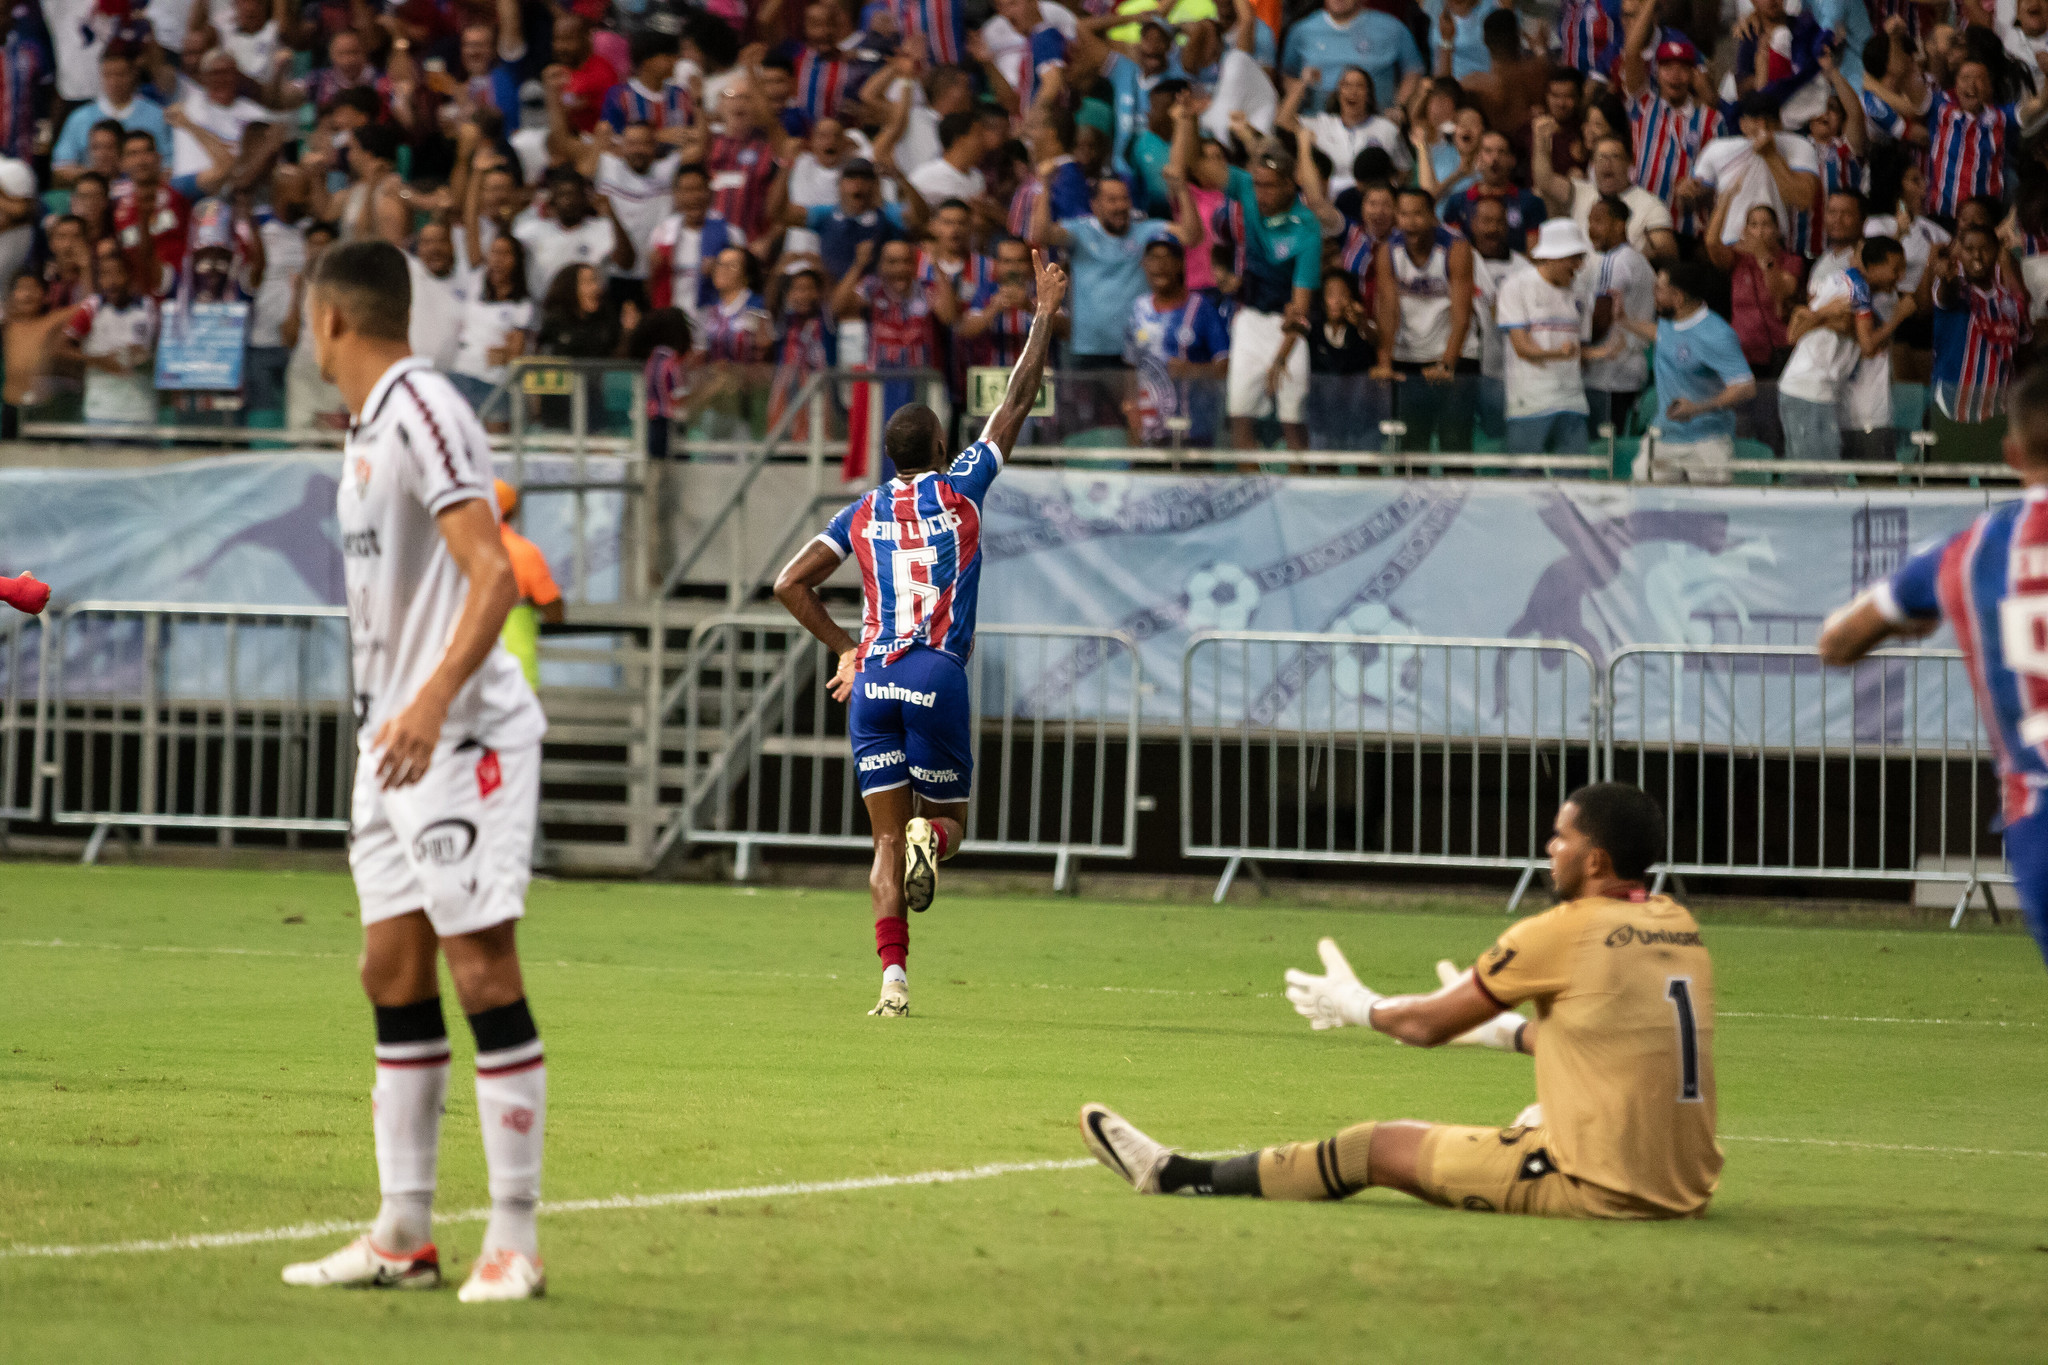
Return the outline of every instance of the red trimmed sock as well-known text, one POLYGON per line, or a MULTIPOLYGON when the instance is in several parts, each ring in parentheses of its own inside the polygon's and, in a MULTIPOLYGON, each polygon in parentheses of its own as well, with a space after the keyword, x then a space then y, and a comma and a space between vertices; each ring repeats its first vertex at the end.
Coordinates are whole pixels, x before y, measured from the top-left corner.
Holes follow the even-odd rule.
POLYGON ((946 825, 938 821, 932 821, 932 826, 936 848, 936 858, 943 861, 948 855, 950 843, 946 825))
POLYGON ((885 968, 892 966, 906 966, 909 939, 907 919, 901 916, 882 916, 875 921, 875 937, 878 954, 885 968))

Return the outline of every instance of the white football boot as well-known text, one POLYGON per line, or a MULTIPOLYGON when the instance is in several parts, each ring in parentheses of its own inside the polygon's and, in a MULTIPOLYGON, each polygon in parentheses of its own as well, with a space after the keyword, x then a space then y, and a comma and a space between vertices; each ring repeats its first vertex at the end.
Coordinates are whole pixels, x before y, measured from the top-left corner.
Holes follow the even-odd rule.
POLYGON ((867 1013, 871 1016, 888 1017, 907 1017, 910 1011, 907 982, 885 981, 878 1004, 867 1013))
POLYGON ((910 820, 906 827, 906 841, 904 891, 907 908, 912 912, 923 912, 933 903, 936 891, 936 870, 938 862, 935 829, 928 819, 918 817, 910 820))
POLYGON ((442 1281, 436 1248, 430 1243, 408 1253, 392 1255, 375 1248, 367 1232, 336 1252, 319 1260, 286 1265, 281 1275, 286 1284, 305 1287, 331 1287, 426 1289, 438 1288, 442 1281))
POLYGON ((458 1294, 459 1301, 465 1303, 495 1302, 539 1298, 545 1294, 544 1266, 514 1249, 501 1248, 479 1258, 458 1294))
POLYGON ((1100 1162, 1121 1176, 1140 1194, 1160 1194, 1160 1173, 1174 1151, 1137 1129, 1121 1116, 1100 1103, 1089 1103, 1080 1110, 1080 1130, 1090 1151, 1100 1162))

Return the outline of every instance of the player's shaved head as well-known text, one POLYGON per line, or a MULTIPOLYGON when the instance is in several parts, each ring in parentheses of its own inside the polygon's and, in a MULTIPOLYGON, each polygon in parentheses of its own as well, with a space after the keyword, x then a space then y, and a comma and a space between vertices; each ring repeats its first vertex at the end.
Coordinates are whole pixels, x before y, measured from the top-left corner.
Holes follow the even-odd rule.
POLYGON ((884 447, 889 458, 901 473, 920 473, 937 467, 944 457, 943 431, 935 413, 928 406, 913 403, 899 410, 891 417, 884 431, 884 447))
POLYGON ((338 311, 348 332, 365 338, 402 342, 408 339, 412 287, 406 257, 397 247, 383 240, 365 240, 334 246, 323 254, 313 274, 312 289, 321 302, 338 311))
POLYGON ((2008 398, 2009 428, 2005 443, 2005 452, 2009 463, 2024 473, 2048 475, 2048 366, 2035 366, 2024 373, 2014 384, 2008 398))

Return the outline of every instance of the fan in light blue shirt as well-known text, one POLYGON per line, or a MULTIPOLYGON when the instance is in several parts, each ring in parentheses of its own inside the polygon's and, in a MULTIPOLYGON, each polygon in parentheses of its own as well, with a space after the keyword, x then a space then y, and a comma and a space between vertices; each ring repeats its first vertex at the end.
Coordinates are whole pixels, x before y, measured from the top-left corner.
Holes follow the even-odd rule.
MULTIPOLYGON (((1495 0, 1480 0, 1470 13, 1461 16, 1453 14, 1455 40, 1452 46, 1452 75, 1458 79, 1491 69, 1492 59, 1485 44, 1482 31, 1485 19, 1499 8, 1495 0)), ((1437 56, 1445 46, 1440 27, 1447 0, 1422 0, 1421 7, 1430 20, 1432 70, 1437 56)))
POLYGON ((1403 23, 1378 11, 1358 9, 1358 0, 1325 0, 1324 9, 1297 22, 1286 34, 1282 64, 1283 72, 1290 77, 1309 67, 1321 73, 1315 103, 1319 105, 1330 97, 1347 66, 1361 67, 1372 80, 1376 102, 1383 108, 1395 106, 1403 77, 1424 72, 1425 64, 1411 32, 1403 23))
POLYGON ((1694 406, 1719 399, 1730 388, 1754 385, 1754 377, 1732 326, 1697 299, 1682 296, 1677 318, 1661 318, 1658 324, 1654 364, 1658 414, 1656 422, 1666 443, 1684 445, 1734 437, 1736 416, 1731 407, 1695 413, 1694 406), (1682 401, 1688 405, 1679 419, 1671 416, 1672 403, 1682 401))

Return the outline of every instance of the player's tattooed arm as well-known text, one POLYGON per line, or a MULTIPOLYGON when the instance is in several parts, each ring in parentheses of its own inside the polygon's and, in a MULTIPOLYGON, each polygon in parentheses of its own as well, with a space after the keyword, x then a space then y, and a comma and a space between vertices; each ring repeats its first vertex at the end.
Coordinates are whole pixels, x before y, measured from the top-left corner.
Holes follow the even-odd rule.
POLYGON ((377 770, 381 784, 387 789, 407 786, 424 776, 453 698, 487 658, 500 637, 507 615, 520 599, 515 576, 491 509, 480 497, 450 505, 435 518, 452 557, 469 585, 445 654, 416 695, 379 729, 372 746, 381 752, 377 770))
POLYGON ((1039 392, 1059 310, 1067 291, 1068 275, 1059 265, 1045 261, 1043 253, 1034 247, 1032 254, 1037 283, 1037 300, 1034 320, 1025 346, 1011 374, 1003 401, 984 428, 981 440, 995 446, 1006 461, 1039 392))
POLYGON ((816 589, 838 569, 841 559, 823 543, 814 539, 788 563, 779 575, 774 588, 776 598, 806 630, 832 651, 838 663, 827 690, 834 699, 843 702, 850 696, 857 663, 857 642, 832 619, 816 589))

